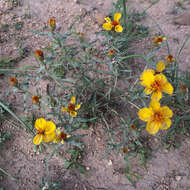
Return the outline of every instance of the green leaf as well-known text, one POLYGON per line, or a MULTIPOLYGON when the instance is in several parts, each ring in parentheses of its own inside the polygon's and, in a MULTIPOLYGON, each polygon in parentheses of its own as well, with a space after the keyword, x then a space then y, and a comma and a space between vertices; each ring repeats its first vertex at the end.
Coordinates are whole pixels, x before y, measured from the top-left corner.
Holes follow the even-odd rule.
POLYGON ((64 168, 68 169, 73 163, 72 161, 66 161, 64 164, 64 168))

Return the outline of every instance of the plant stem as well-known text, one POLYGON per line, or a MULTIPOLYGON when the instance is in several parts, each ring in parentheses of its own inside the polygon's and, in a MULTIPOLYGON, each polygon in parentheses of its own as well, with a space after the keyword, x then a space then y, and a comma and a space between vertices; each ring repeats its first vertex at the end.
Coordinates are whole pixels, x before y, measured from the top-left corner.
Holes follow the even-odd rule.
POLYGON ((127 13, 126 8, 126 1, 128 0, 123 0, 123 9, 124 21, 124 25, 126 29, 127 27, 127 14, 126 11, 127 13))

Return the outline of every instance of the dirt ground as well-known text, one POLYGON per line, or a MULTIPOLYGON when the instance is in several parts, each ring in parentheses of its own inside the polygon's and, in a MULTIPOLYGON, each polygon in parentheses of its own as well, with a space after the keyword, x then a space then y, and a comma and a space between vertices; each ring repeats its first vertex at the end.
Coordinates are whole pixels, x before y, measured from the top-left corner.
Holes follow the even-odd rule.
MULTIPOLYGON (((137 159, 131 160, 131 165, 132 171, 143 177, 137 181, 137 187, 135 189, 126 178, 122 169, 126 167, 121 154, 112 154, 106 158, 102 159, 105 149, 105 143, 101 136, 104 131, 99 130, 95 132, 93 128, 83 133, 88 133, 83 141, 88 142, 86 153, 83 162, 88 171, 86 176, 80 174, 72 170, 65 170, 61 159, 55 156, 50 162, 50 168, 51 180, 64 183, 60 189, 69 190, 89 190, 93 189, 112 190, 190 190, 190 141, 189 137, 180 138, 181 146, 178 148, 172 148, 169 150, 162 148, 157 152, 153 154, 153 158, 147 163, 147 168, 142 167, 137 159)), ((111 8, 111 0, 92 0, 30 0, 26 1, 18 0, 0 0, 0 60, 12 58, 15 63, 15 67, 17 67, 35 64, 34 53, 35 49, 44 47, 49 43, 45 37, 34 34, 32 31, 48 31, 47 24, 48 17, 55 17, 57 21, 57 31, 64 32, 69 25, 78 17, 83 19, 78 21, 77 31, 84 33, 86 39, 92 40, 97 38, 95 32, 100 31, 104 16, 110 12, 111 8), (25 52, 24 56, 20 56, 20 51, 25 52)), ((0 171, 0 187, 4 187, 7 190, 38 190, 41 183, 41 178, 46 175, 45 164, 45 157, 39 152, 34 152, 33 147, 32 140, 27 138, 27 134, 22 134, 6 122, 4 122, 0 130, 1 131, 11 130, 11 139, 5 143, 0 150, 0 167, 7 171, 13 176, 18 179, 14 180, 4 175, 0 171)), ((182 14, 190 11, 190 2, 186 0, 161 0, 148 10, 148 14, 142 22, 146 26, 151 27, 152 36, 159 31, 152 18, 160 25, 168 40, 172 54, 175 54, 185 38, 190 32, 190 15, 180 16, 182 14)), ((186 70, 190 70, 190 42, 185 47, 179 59, 181 69, 186 70)), ((146 8, 151 4, 152 0, 137 0, 129 3, 128 10, 136 9, 140 11, 146 8)), ((139 45, 137 52, 148 52, 151 36, 139 45)), ((5 77, 0 76, 0 93, 3 93, 5 89, 10 89, 5 77)), ((166 49, 162 49, 159 56, 163 59, 167 54, 166 49)), ((23 104, 18 100, 17 104, 23 104)), ((154 137, 152 142, 156 144, 154 137)), ((96 45, 101 45, 101 41, 96 45)))

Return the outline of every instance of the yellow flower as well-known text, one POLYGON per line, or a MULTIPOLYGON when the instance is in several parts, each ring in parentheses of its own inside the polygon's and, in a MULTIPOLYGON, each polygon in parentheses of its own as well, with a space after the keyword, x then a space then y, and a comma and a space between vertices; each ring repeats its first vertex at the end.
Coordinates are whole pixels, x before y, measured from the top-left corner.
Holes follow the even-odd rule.
POLYGON ((56 143, 61 142, 63 145, 64 143, 67 139, 71 137, 71 135, 68 135, 66 134, 62 131, 58 129, 56 131, 56 136, 53 142, 56 143))
POLYGON ((157 63, 156 68, 157 73, 158 72, 163 72, 161 71, 165 70, 165 63, 161 61, 157 63))
POLYGON ((40 96, 32 96, 32 102, 33 104, 37 104, 39 101, 40 100, 40 96))
POLYGON ((56 26, 56 19, 54 18, 50 18, 48 21, 48 25, 51 31, 53 32, 55 30, 56 26))
POLYGON ((144 91, 145 91, 146 95, 148 95, 152 93, 152 95, 151 99, 159 101, 162 97, 162 92, 164 92, 171 95, 172 93, 173 95, 173 86, 168 82, 166 77, 162 74, 156 74, 155 76, 155 71, 151 69, 148 69, 144 71, 140 77, 141 82, 141 85, 146 87, 144 91))
POLYGON ((157 36, 153 39, 153 45, 157 46, 161 45, 164 40, 166 40, 166 37, 162 37, 161 35, 157 36))
POLYGON ((79 108, 80 110, 81 105, 79 104, 80 105, 75 105, 76 101, 76 99, 73 95, 69 104, 68 107, 62 107, 61 110, 65 112, 67 112, 71 115, 69 116, 76 117, 77 116, 77 112, 76 112, 79 108))
POLYGON ((160 103, 157 101, 151 101, 150 106, 151 107, 147 108, 146 107, 139 110, 138 115, 140 119, 146 122, 147 122, 146 129, 149 134, 155 135, 160 129, 163 130, 168 130, 166 129, 170 128, 171 124, 172 123, 170 119, 173 115, 173 113, 171 109, 168 106, 160 107, 160 103))
POLYGON ((171 55, 169 55, 165 58, 166 60, 167 65, 171 65, 174 61, 175 60, 173 56, 171 55))
POLYGON ((55 129, 56 129, 56 125, 51 121, 47 121, 43 118, 39 118, 41 119, 37 119, 35 123, 35 127, 37 130, 37 135, 34 137, 33 142, 35 145, 39 145, 42 141, 47 142, 47 143, 53 141, 54 137, 55 139, 56 134, 55 129))
POLYGON ((103 18, 105 19, 106 23, 105 23, 102 25, 103 29, 107 30, 108 31, 113 30, 117 32, 121 32, 123 31, 123 27, 121 26, 119 21, 122 15, 120 14, 122 13, 115 13, 114 15, 114 19, 112 22, 111 19, 108 17, 103 18))

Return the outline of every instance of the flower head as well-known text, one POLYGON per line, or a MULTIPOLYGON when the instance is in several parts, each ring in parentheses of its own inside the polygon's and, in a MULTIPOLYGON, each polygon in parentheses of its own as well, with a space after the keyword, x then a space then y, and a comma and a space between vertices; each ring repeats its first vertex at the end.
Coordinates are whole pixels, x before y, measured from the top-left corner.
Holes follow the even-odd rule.
POLYGON ((51 121, 47 121, 43 118, 39 118, 41 119, 37 119, 35 123, 35 127, 37 130, 37 135, 34 137, 33 142, 35 145, 39 145, 42 141, 47 142, 47 143, 53 141, 54 137, 55 139, 56 134, 55 129, 56 129, 56 125, 51 121))
POLYGON ((173 56, 171 55, 167 55, 169 56, 166 56, 165 60, 166 58, 166 61, 167 65, 171 65, 175 60, 173 56))
POLYGON ((141 83, 141 85, 146 87, 145 90, 144 90, 147 95, 152 94, 152 95, 151 99, 159 101, 162 97, 162 92, 164 92, 171 95, 172 93, 173 95, 173 86, 168 82, 166 77, 162 73, 160 74, 155 74, 155 71, 151 69, 148 69, 144 71, 140 77, 141 83))
POLYGON ((161 72, 164 70, 165 70, 165 63, 161 61, 157 63, 156 67, 156 71, 160 73, 161 72))
POLYGON ((10 84, 13 86, 17 86, 18 84, 18 79, 17 81, 16 77, 10 77, 10 84))
POLYGON ((61 110, 65 112, 67 112, 71 115, 69 116, 76 117, 77 116, 77 112, 76 112, 79 108, 80 110, 81 105, 79 104, 80 105, 75 105, 76 101, 76 99, 73 95, 71 99, 71 100, 67 107, 62 107, 61 110))
POLYGON ((108 17, 103 18, 105 19, 106 23, 105 23, 102 25, 103 29, 108 30, 106 31, 114 30, 116 32, 121 32, 123 31, 123 27, 121 26, 119 21, 122 15, 120 14, 122 13, 115 13, 114 15, 114 19, 112 22, 111 19, 108 17))
POLYGON ((172 111, 168 106, 160 107, 160 103, 157 101, 151 101, 150 106, 149 108, 146 107, 139 110, 138 115, 140 119, 146 122, 147 122, 146 128, 147 132, 153 135, 155 135, 160 129, 162 130, 166 130, 171 126, 171 122, 172 123, 170 118, 173 116, 173 112, 172 111))
POLYGON ((153 45, 158 46, 162 44, 162 42, 166 40, 166 37, 162 37, 161 35, 157 36, 153 39, 153 45))
POLYGON ((136 126, 134 124, 130 126, 131 131, 132 130, 135 130, 136 128, 136 126))
POLYGON ((115 54, 116 53, 114 49, 110 49, 112 50, 109 50, 108 55, 111 56, 115 54))
POLYGON ((41 61, 45 60, 44 59, 44 55, 42 50, 37 49, 35 53, 36 57, 41 61))
POLYGON ((53 142, 56 143, 61 142, 63 145, 65 141, 68 141, 66 140, 72 136, 67 134, 66 134, 62 131, 58 129, 56 131, 56 137, 55 137, 53 142))
POLYGON ((180 86, 180 90, 183 94, 184 93, 187 91, 187 86, 183 84, 183 85, 180 86))
POLYGON ((35 104, 39 103, 40 97, 41 96, 35 96, 37 95, 33 96, 32 97, 32 103, 35 104))
POLYGON ((127 153, 127 150, 124 146, 122 149, 122 153, 125 154, 127 153))
POLYGON ((53 33, 56 28, 56 19, 54 18, 50 18, 48 21, 48 25, 51 31, 52 31, 53 33))

